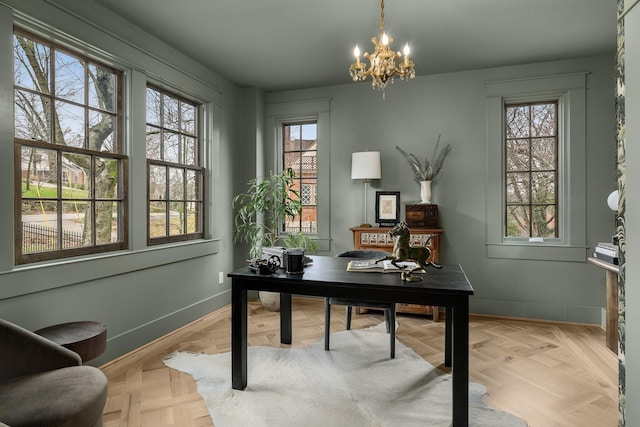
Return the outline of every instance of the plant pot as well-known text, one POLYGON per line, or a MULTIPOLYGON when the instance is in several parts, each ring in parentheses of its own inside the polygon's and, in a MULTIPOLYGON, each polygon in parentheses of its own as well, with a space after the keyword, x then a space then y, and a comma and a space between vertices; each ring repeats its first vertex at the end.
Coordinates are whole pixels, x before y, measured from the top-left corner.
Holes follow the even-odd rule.
POLYGON ((280 294, 275 292, 259 291, 259 298, 262 304, 267 310, 276 312, 280 310, 280 294))
POLYGON ((431 181, 429 180, 427 181, 420 181, 420 191, 421 203, 426 204, 431 204, 431 181))

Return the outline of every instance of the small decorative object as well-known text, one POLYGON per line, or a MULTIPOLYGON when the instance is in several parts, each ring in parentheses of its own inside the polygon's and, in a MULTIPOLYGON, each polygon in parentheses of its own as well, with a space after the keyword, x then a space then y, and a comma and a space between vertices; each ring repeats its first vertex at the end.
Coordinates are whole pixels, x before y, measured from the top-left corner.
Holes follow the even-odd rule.
POLYGON ((264 260, 269 260, 271 257, 276 256, 280 262, 279 268, 286 269, 287 265, 287 248, 282 246, 275 247, 262 247, 260 259, 261 258, 264 260))
POLYGON ((449 143, 438 153, 441 135, 438 135, 437 142, 430 162, 426 157, 423 162, 414 155, 405 151, 396 145, 397 150, 404 156, 414 173, 414 177, 421 187, 421 203, 431 204, 431 184, 435 179, 441 170, 445 159, 448 155, 451 149, 449 143))
POLYGON ((258 272, 260 274, 270 274, 274 273, 279 269, 281 265, 281 261, 279 257, 274 255, 267 259, 255 258, 248 260, 249 265, 249 269, 254 272, 258 272))
POLYGON ((416 270, 425 269, 429 266, 437 268, 442 268, 442 266, 436 263, 428 261, 432 251, 427 246, 410 246, 410 231, 405 222, 400 222, 388 232, 390 236, 398 236, 394 245, 392 254, 377 261, 390 260, 392 264, 400 269, 403 269, 397 262, 408 261, 414 261, 420 266, 412 270, 402 272, 402 280, 407 281, 417 281, 422 280, 422 277, 412 275, 416 270))
POLYGON ((394 226, 399 222, 400 202, 400 192, 392 192, 376 191, 376 222, 381 226, 394 226))
POLYGON ((408 227, 438 227, 438 205, 432 204, 419 203, 417 204, 408 203, 405 205, 406 221, 408 227))
POLYGON ((417 276, 416 276, 412 273, 416 270, 405 270, 407 271, 402 271, 401 276, 402 281, 407 281, 411 282, 416 281, 421 281, 423 277, 417 276))

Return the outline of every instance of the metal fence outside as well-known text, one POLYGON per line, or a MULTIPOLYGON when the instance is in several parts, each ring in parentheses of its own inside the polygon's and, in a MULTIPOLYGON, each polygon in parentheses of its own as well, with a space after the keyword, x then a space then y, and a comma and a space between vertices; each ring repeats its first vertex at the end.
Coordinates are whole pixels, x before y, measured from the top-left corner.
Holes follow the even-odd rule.
MULTIPOLYGON (((25 253, 48 251, 59 249, 58 244, 59 233, 57 229, 38 224, 22 222, 22 247, 25 253)), ((62 231, 62 248, 70 248, 83 246, 83 236, 81 232, 66 231, 62 231)))
POLYGON ((297 222, 291 223, 289 222, 285 224, 285 232, 292 233, 290 232, 297 233, 295 232, 310 233, 317 233, 317 222, 313 221, 302 221, 301 223, 297 222))

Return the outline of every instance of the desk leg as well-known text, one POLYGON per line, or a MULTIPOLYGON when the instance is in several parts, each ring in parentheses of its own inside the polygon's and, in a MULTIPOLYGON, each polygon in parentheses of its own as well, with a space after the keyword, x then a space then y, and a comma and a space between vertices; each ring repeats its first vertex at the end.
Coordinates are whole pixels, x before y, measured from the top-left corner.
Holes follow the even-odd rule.
POLYGON ((448 306, 446 308, 445 331, 445 351, 444 364, 447 368, 452 366, 451 354, 452 356, 452 324, 453 318, 452 307, 448 306))
POLYGON ((232 282, 231 325, 232 381, 232 388, 238 390, 246 389, 247 381, 247 290, 241 288, 232 282))
POLYGON ((281 340, 281 344, 291 344, 292 340, 292 311, 291 294, 285 293, 280 293, 280 318, 281 340))
POLYGON ((469 387, 469 360, 468 355, 469 347, 469 328, 468 297, 464 296, 453 308, 453 371, 452 375, 453 401, 453 427, 468 427, 468 407, 469 397, 468 393, 469 387))

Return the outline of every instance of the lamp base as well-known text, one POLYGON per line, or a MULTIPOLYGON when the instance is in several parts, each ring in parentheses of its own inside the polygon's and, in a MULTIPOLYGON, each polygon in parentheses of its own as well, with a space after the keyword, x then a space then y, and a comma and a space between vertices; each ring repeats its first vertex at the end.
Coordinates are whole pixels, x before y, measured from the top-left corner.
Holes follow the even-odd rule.
POLYGON ((371 224, 363 223, 365 224, 360 224, 359 227, 364 228, 369 228, 373 226, 371 224))

